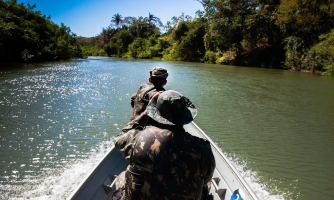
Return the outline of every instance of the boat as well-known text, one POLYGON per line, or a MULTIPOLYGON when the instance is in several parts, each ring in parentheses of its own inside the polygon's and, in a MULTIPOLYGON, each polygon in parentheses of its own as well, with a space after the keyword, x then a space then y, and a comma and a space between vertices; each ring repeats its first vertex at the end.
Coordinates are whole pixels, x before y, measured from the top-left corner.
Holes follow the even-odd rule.
MULTIPOLYGON (((211 188, 210 192, 214 200, 231 200, 235 199, 252 200, 259 200, 253 191, 233 165, 215 144, 204 132, 200 127, 193 122, 190 123, 184 126, 185 130, 192 135, 206 139, 210 142, 216 162, 216 166, 211 183, 211 188)), ((116 189, 115 178, 128 167, 128 162, 116 148, 112 148, 101 160, 86 178, 78 185, 77 189, 72 192, 68 199, 71 200, 80 200, 84 199, 97 200, 108 200, 116 189)))

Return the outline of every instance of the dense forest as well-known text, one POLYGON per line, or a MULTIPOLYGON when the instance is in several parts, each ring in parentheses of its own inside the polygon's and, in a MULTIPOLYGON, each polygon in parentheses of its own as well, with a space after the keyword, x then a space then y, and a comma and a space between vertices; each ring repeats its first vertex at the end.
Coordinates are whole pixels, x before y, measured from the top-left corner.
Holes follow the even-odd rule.
POLYGON ((39 61, 62 60, 78 57, 82 57, 81 48, 77 45, 76 40, 77 36, 71 32, 70 28, 62 24, 60 26, 52 22, 49 16, 42 15, 40 11, 34 11, 36 5, 27 4, 27 7, 22 3, 18 4, 16 0, 10 0, 8 1, 0 0, 0 62, 18 62, 39 61))
POLYGON ((100 34, 92 38, 79 37, 76 41, 83 46, 84 55, 115 56, 129 58, 141 58, 200 62, 270 68, 289 69, 300 71, 309 71, 326 75, 334 75, 334 66, 333 62, 334 54, 334 1, 328 0, 198 0, 204 6, 204 11, 197 11, 195 18, 183 14, 178 17, 174 17, 163 26, 158 17, 150 13, 147 17, 123 17, 117 13, 112 17, 110 26, 102 29, 100 34))
POLYGON ((334 15, 334 0, 328 0, 198 0, 203 6, 203 11, 197 11, 194 18, 188 15, 174 16, 164 26, 158 17, 149 12, 147 17, 122 16, 118 13, 111 16, 111 25, 103 29, 99 35, 90 38, 78 37, 65 24, 57 25, 39 11, 34 11, 35 5, 25 5, 14 0, 0 0, 0 62, 21 61, 61 60, 92 55, 97 56, 114 56, 126 58, 139 58, 186 61, 283 69, 290 69, 298 71, 308 71, 325 75, 334 75, 334 15))

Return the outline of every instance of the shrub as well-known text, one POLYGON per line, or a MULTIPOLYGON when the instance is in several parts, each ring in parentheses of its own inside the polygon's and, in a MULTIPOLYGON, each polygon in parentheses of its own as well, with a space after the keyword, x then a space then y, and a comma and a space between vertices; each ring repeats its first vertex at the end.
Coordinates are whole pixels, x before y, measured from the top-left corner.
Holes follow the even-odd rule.
MULTIPOLYGON (((312 47, 308 53, 307 57, 309 57, 313 56, 313 57, 315 61, 314 61, 317 65, 317 69, 321 70, 322 71, 321 75, 327 75, 334 76, 334 66, 333 61, 334 63, 334 29, 332 29, 330 33, 322 35, 319 37, 321 41, 317 44, 312 47)), ((307 63, 307 60, 305 60, 305 63, 307 63)))
POLYGON ((150 45, 150 41, 146 39, 140 38, 136 38, 133 43, 130 44, 128 50, 129 50, 128 52, 131 57, 138 58, 149 58, 148 53, 145 53, 149 47, 150 45))
POLYGON ((99 54, 99 56, 108 56, 108 54, 103 50, 105 49, 100 49, 99 54))
POLYGON ((216 58, 216 53, 212 51, 206 51, 205 56, 204 56, 202 60, 201 58, 201 62, 208 63, 216 63, 217 57, 216 58))
POLYGON ((233 50, 227 51, 223 53, 219 52, 216 55, 216 63, 221 64, 231 64, 236 57, 236 51, 234 48, 233 50))
POLYGON ((286 68, 290 68, 290 69, 294 68, 298 70, 300 70, 302 67, 302 56, 304 53, 305 49, 303 40, 301 38, 294 36, 289 36, 291 37, 287 37, 284 41, 286 43, 285 47, 286 51, 286 58, 284 63, 284 67, 286 68))

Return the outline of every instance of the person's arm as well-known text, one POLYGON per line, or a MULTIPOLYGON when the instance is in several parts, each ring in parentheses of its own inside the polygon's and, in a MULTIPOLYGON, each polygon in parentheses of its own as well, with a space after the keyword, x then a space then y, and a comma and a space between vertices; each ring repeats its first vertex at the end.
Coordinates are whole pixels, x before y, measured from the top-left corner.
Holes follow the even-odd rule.
MULTIPOLYGON (((131 121, 123 128, 121 132, 115 139, 115 146, 124 157, 128 160, 129 160, 132 153, 132 149, 137 139, 137 136, 140 131, 144 129, 142 128, 146 125, 150 118, 147 115, 147 110, 144 111, 144 112, 131 121)), ((158 97, 162 92, 159 92, 153 96, 149 103, 158 97)))
POLYGON ((126 133, 119 136, 115 139, 115 146, 119 151, 125 159, 129 160, 132 153, 133 145, 135 144, 137 137, 136 137, 139 132, 137 129, 133 129, 126 132, 126 133))
POLYGON ((143 130, 143 126, 145 126, 149 118, 146 114, 145 112, 144 112, 133 120, 128 123, 122 130, 120 134, 115 138, 115 146, 124 157, 125 157, 128 161, 132 153, 132 148, 136 141, 138 133, 142 130, 143 130))
POLYGON ((206 172, 203 178, 204 178, 204 183, 202 193, 202 200, 204 200, 208 199, 209 193, 211 186, 211 179, 212 179, 215 168, 216 165, 214 156, 212 151, 211 146, 209 142, 204 142, 207 144, 203 146, 203 156, 204 154, 203 164, 206 170, 206 172))
POLYGON ((134 105, 134 102, 137 96, 137 93, 136 93, 132 95, 130 99, 130 103, 133 109, 134 105))

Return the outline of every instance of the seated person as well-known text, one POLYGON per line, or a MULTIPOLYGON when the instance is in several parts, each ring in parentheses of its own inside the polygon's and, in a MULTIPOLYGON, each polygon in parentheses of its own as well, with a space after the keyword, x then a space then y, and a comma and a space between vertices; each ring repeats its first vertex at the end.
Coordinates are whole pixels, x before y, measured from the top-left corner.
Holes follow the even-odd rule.
POLYGON ((145 111, 146 107, 150 100, 157 92, 166 90, 162 87, 167 83, 167 80, 168 74, 166 69, 158 67, 154 67, 150 73, 149 83, 145 83, 141 84, 141 85, 136 93, 131 96, 131 106, 133 107, 133 111, 130 120, 133 120, 143 112, 145 111))
MULTIPOLYGON (((125 187, 124 194, 122 199, 206 199, 209 191, 208 186, 211 180, 215 167, 215 162, 210 143, 202 139, 187 133, 182 126, 191 122, 197 114, 197 110, 193 104, 188 99, 177 92, 170 90, 154 96, 148 105, 146 111, 142 114, 146 114, 155 122, 141 129, 133 129, 120 135, 116 140, 115 146, 129 161, 129 165, 125 172, 125 187)), ((137 118, 130 123, 134 124, 137 118)))

